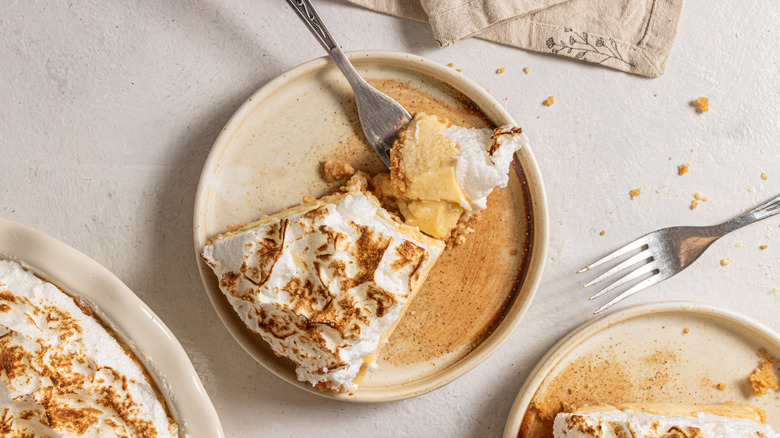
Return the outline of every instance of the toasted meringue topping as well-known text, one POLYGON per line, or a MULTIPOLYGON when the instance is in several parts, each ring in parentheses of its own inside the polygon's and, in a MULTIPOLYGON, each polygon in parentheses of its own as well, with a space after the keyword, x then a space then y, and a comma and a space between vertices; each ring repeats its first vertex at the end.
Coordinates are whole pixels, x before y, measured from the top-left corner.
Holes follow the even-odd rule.
POLYGON ((112 437, 165 437, 178 436, 178 427, 171 419, 143 369, 91 313, 87 307, 79 304, 52 284, 41 280, 15 262, 0 260, 0 432, 3 436, 112 437))
MULTIPOLYGON (((780 438, 780 434, 776 433, 771 427, 748 419, 728 416, 728 405, 710 406, 702 406, 697 409, 686 406, 670 407, 671 411, 679 410, 690 413, 690 415, 679 414, 661 415, 645 412, 636 412, 628 409, 622 410, 617 409, 574 414, 560 413, 555 418, 553 433, 555 438, 621 438, 625 437, 642 438, 780 438), (719 412, 719 415, 707 412, 719 412)), ((653 410, 663 409, 658 405, 654 405, 653 410)), ((739 413, 746 409, 736 408, 739 413)))
POLYGON ((347 391, 365 363, 364 359, 374 354, 399 316, 405 304, 419 286, 443 247, 443 243, 426 237, 412 228, 395 222, 374 198, 353 190, 351 194, 340 194, 303 206, 295 207, 213 239, 203 250, 202 257, 213 269, 219 280, 220 287, 238 314, 250 329, 260 334, 271 346, 274 352, 296 362, 297 379, 338 392, 347 391))
POLYGON ((528 137, 523 133, 521 128, 505 125, 494 130, 466 128, 454 125, 444 130, 444 135, 458 144, 460 151, 456 168, 457 180, 467 197, 474 211, 485 210, 488 195, 497 187, 505 188, 508 183, 510 166, 515 153, 528 143, 528 137))

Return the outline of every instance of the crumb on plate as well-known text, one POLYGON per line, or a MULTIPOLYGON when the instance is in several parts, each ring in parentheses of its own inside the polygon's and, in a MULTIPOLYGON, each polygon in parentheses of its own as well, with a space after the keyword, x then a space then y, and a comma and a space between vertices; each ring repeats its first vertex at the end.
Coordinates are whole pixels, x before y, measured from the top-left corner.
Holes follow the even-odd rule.
POLYGON ((721 382, 717 384, 716 387, 718 390, 723 391, 726 389, 727 385, 725 382, 721 382))
POLYGON ((555 97, 551 96, 549 98, 543 101, 543 104, 546 106, 552 106, 554 103, 554 98, 555 97))
POLYGON ((766 244, 764 244, 759 247, 762 250, 766 250, 768 247, 768 245, 766 244))
POLYGON ((760 364, 756 369, 749 377, 750 384, 756 396, 762 396, 768 394, 770 390, 777 390, 779 387, 775 376, 772 371, 773 360, 771 358, 767 359, 766 358, 761 360, 760 364))
POLYGON ((724 258, 720 260, 721 267, 722 266, 726 266, 733 262, 733 259, 731 258, 724 258))
POLYGON ((525 74, 530 74, 530 67, 525 67, 523 70, 525 74))
POLYGON ((460 73, 464 70, 461 68, 457 68, 456 71, 460 73))
POLYGON ((709 99, 705 97, 700 97, 693 101, 692 103, 699 113, 703 113, 708 112, 709 108, 709 99))
POLYGON ((687 334, 690 333, 691 329, 690 331, 690 328, 687 327, 683 329, 683 334, 687 334))
POLYGON ((450 248, 464 244, 467 236, 475 231, 476 224, 480 219, 480 212, 476 212, 469 214, 463 214, 459 219, 455 227, 450 232, 446 239, 446 244, 448 248, 450 248))
POLYGON ((764 180, 768 180, 768 175, 764 172, 761 173, 761 178, 764 180))
POLYGON ((690 208, 691 210, 695 210, 698 206, 698 201, 696 200, 692 200, 691 203, 690 208))
POLYGON ((689 169, 690 163, 686 163, 682 165, 679 165, 678 168, 678 175, 683 175, 689 171, 689 169))
POLYGON ((345 162, 336 160, 326 160, 323 164, 323 169, 325 180, 330 183, 341 180, 353 175, 355 173, 355 169, 349 164, 345 162))
POLYGON ((605 232, 607 231, 603 230, 598 233, 602 236, 603 236, 607 233, 605 232))
POLYGON ((505 73, 505 68, 503 67, 496 69, 496 74, 501 74, 505 73))
POLYGON ((641 186, 640 188, 634 189, 629 192, 629 194, 632 199, 638 197, 641 193, 641 186))
POLYGON ((450 62, 452 63, 448 63, 447 66, 448 67, 452 68, 453 66, 454 68, 454 63, 450 62))

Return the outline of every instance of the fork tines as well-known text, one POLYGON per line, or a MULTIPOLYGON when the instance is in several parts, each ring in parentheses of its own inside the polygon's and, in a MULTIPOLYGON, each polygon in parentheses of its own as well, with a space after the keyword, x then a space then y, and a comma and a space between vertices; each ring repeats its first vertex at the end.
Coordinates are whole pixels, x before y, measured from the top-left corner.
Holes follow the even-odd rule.
POLYGON ((593 314, 597 314, 628 297, 658 282, 662 279, 657 275, 659 266, 653 255, 648 244, 649 239, 645 236, 632 242, 591 264, 581 269, 576 273, 582 273, 641 248, 641 251, 584 285, 587 288, 617 274, 625 269, 645 261, 649 262, 629 272, 590 296, 589 301, 597 298, 645 275, 652 273, 653 275, 636 284, 598 309, 593 314))

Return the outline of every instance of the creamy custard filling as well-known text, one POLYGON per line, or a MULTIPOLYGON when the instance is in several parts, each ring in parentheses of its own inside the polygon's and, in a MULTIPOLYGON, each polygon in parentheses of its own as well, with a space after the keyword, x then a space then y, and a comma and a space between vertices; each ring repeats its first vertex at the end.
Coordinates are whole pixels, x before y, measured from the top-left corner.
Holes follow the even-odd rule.
POLYGON ((455 227, 464 211, 459 205, 444 201, 422 200, 412 200, 405 198, 397 199, 397 204, 405 223, 411 226, 417 227, 422 231, 436 238, 443 238, 447 236, 451 229, 455 227))
POLYGON ((418 113, 400 134, 398 140, 391 151, 391 172, 397 197, 405 197, 409 199, 452 203, 470 210, 470 204, 457 181, 456 172, 457 159, 460 154, 460 148, 456 142, 444 135, 448 123, 436 117, 418 113))

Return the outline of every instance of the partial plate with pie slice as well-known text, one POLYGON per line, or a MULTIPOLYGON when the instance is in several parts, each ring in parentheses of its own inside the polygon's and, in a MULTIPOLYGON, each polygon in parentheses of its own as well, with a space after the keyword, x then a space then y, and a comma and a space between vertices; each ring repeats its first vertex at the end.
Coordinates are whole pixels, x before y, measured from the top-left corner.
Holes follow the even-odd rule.
POLYGON ((517 396, 505 427, 504 438, 553 438, 553 418, 559 412, 585 405, 630 403, 693 404, 703 405, 733 402, 749 404, 765 411, 767 424, 776 430, 780 430, 780 392, 774 391, 759 397, 752 390, 749 378, 763 360, 762 354, 780 359, 780 335, 748 317, 728 310, 696 302, 663 302, 636 306, 612 313, 586 324, 575 330, 552 348, 531 373, 517 396))

